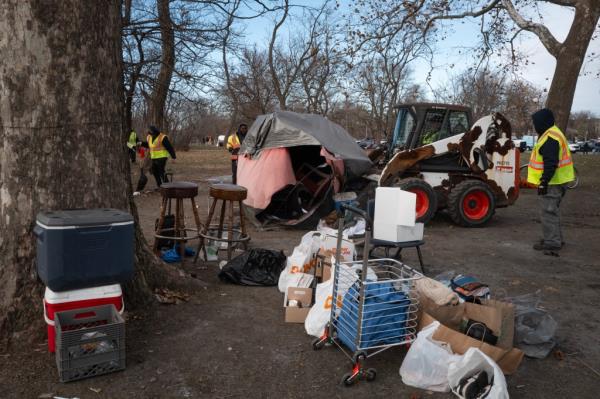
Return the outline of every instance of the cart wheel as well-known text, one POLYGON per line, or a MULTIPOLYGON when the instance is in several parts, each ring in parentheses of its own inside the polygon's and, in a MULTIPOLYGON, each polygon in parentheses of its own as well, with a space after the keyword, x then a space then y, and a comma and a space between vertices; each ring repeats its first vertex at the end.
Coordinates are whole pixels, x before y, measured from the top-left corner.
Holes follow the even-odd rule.
POLYGON ((357 375, 353 373, 347 373, 342 377, 341 384, 345 386, 351 386, 355 383, 357 379, 356 377, 357 375))
POLYGON ((312 343, 313 350, 319 350, 323 348, 324 347, 327 340, 328 339, 316 338, 312 343))
POLYGON ((356 364, 363 362, 367 357, 367 356, 366 352, 362 351, 361 351, 353 354, 352 361, 355 365, 356 364))
POLYGON ((366 370, 365 374, 366 380, 370 382, 375 380, 377 375, 376 369, 372 368, 370 368, 366 370))

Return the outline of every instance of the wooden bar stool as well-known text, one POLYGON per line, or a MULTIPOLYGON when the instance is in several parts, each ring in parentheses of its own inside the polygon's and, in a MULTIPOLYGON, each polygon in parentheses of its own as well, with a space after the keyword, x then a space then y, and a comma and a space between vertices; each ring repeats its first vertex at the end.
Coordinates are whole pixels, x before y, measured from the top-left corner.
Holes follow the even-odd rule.
POLYGON ((234 244, 241 243, 244 249, 247 249, 247 242, 251 239, 246 232, 242 202, 247 196, 247 189, 241 186, 232 184, 213 184, 209 186, 209 195, 212 201, 207 219, 200 234, 200 245, 195 259, 202 248, 205 260, 207 259, 206 245, 208 241, 227 242, 227 261, 231 260, 231 256, 234 244), (239 206, 239 219, 240 229, 234 229, 234 202, 237 202, 239 206), (219 200, 221 201, 220 217, 218 225, 211 225, 212 220, 219 200), (224 225, 227 207, 229 210, 229 218, 226 226, 224 225), (227 229, 227 238, 222 238, 222 234, 225 228, 227 229), (238 233, 238 237, 234 237, 234 233, 238 233))
POLYGON ((198 194, 198 186, 196 183, 180 181, 180 182, 163 183, 160 188, 162 199, 159 221, 155 233, 154 250, 157 255, 160 255, 158 245, 160 239, 165 239, 174 241, 179 243, 179 250, 182 264, 185 256, 185 245, 188 240, 200 239, 201 224, 196 205, 195 198, 198 194), (195 220, 196 228, 185 228, 184 199, 190 199, 192 207, 192 211, 195 220), (175 201, 174 227, 164 228, 165 214, 171 207, 171 200, 175 201), (192 234, 188 236, 186 232, 191 232, 192 234))

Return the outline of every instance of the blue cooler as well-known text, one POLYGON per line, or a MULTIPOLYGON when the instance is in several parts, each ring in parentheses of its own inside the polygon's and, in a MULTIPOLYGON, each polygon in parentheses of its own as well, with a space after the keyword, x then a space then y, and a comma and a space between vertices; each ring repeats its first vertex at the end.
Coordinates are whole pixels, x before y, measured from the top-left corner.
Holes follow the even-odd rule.
POLYGON ((34 233, 37 238, 37 268, 38 274, 47 287, 56 292, 80 289, 126 282, 133 277, 134 249, 134 221, 129 213, 114 209, 88 209, 86 210, 67 210, 38 213, 34 233))

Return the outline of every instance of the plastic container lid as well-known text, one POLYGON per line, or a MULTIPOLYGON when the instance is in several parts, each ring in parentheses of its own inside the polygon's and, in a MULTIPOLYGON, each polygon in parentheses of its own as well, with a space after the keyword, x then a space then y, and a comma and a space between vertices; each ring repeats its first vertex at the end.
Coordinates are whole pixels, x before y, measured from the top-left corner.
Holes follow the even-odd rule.
POLYGON ((117 209, 103 208, 105 209, 88 209, 66 210, 60 210, 38 213, 36 221, 44 227, 49 226, 64 227, 68 226, 81 227, 99 226, 117 224, 128 224, 133 223, 133 218, 131 214, 117 209))
POLYGON ((119 284, 110 285, 90 288, 60 292, 56 292, 46 287, 44 298, 45 302, 51 304, 55 304, 80 301, 94 299, 108 298, 122 296, 122 290, 119 284))

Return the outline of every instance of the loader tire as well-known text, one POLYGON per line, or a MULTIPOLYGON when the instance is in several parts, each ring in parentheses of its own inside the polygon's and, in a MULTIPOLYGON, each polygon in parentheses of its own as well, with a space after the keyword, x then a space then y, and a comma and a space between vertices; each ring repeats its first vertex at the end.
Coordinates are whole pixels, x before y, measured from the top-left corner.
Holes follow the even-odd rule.
POLYGON ((436 194, 433 188, 428 183, 421 179, 417 178, 407 178, 399 181, 396 186, 405 191, 413 192, 417 195, 416 202, 416 222, 423 223, 429 222, 434 216, 437 210, 438 203, 436 194))
POLYGON ((484 182, 477 180, 465 180, 452 188, 448 197, 448 212, 453 221, 457 224, 467 227, 480 227, 485 225, 491 218, 495 211, 496 200, 494 195, 489 186, 484 182))

